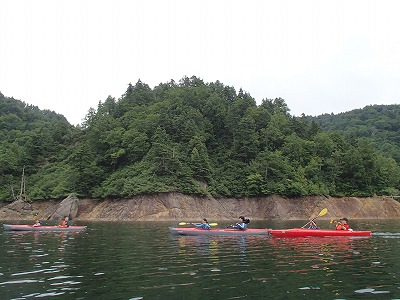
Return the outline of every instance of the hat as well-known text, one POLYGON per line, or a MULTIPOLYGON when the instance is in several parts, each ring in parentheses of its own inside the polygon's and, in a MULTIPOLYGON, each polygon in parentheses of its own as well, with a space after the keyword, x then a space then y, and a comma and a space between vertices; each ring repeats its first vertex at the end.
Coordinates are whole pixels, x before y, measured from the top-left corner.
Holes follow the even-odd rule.
POLYGON ((243 219, 244 221, 245 217, 244 216, 240 216, 239 219, 243 219))
POLYGON ((347 222, 348 222, 348 219, 346 218, 342 218, 339 220, 343 220, 347 222))

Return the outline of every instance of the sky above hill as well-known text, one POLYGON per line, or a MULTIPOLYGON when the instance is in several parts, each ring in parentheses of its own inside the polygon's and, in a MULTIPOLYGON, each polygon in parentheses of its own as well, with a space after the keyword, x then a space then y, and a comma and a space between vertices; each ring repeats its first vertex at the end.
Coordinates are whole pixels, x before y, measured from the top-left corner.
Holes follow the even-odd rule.
POLYGON ((81 123, 90 107, 95 108, 110 95, 118 99, 126 90, 129 83, 135 84, 139 79, 151 87, 173 80, 178 81, 185 76, 195 76, 206 82, 220 81, 224 84, 247 92, 260 104, 263 99, 284 98, 292 115, 314 115, 343 112, 373 104, 400 104, 400 1, 390 0, 187 0, 1 0, 0 5, 0 92, 7 96, 62 114, 74 125, 81 123))

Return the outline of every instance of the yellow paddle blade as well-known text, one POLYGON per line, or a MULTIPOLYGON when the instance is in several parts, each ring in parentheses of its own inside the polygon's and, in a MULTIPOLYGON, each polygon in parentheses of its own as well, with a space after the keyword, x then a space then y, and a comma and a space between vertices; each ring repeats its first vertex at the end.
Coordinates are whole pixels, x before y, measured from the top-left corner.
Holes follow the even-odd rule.
POLYGON ((323 216, 328 212, 327 208, 325 208, 321 210, 319 214, 315 217, 311 219, 311 220, 301 227, 302 228, 303 228, 312 222, 316 219, 321 216, 323 216))
POLYGON ((210 226, 218 226, 218 223, 209 223, 210 226))
POLYGON ((318 216, 323 216, 328 212, 327 208, 325 208, 322 210, 321 211, 318 216))
POLYGON ((181 222, 177 225, 187 225, 189 223, 183 222, 181 222))

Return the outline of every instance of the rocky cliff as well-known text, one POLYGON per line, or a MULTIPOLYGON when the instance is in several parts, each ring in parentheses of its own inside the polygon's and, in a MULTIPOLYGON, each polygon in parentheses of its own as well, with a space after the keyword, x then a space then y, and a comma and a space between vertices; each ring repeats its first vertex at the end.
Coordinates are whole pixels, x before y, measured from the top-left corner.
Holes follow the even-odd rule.
POLYGON ((360 198, 347 197, 343 198, 321 197, 311 197, 288 199, 276 196, 234 199, 230 198, 211 198, 191 196, 174 193, 166 194, 143 195, 127 199, 104 200, 80 199, 69 197, 61 201, 50 200, 36 201, 29 203, 11 203, 0 208, 0 220, 30 220, 37 216, 43 220, 57 220, 62 215, 73 214, 75 220, 131 221, 137 220, 144 221, 185 220, 198 220, 205 217, 211 220, 220 220, 237 219, 240 214, 254 220, 276 219, 287 220, 307 219, 311 216, 316 216, 324 208, 328 208, 328 214, 320 219, 334 219, 344 216, 353 219, 400 219, 400 203, 392 198, 386 197, 360 198))

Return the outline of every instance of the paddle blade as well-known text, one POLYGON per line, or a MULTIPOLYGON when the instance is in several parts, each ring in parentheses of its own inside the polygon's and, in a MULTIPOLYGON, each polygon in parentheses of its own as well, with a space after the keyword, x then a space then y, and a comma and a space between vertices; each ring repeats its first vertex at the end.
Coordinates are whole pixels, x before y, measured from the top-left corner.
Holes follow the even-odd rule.
POLYGON ((180 226, 184 225, 189 224, 185 222, 181 222, 177 225, 182 225, 180 226))
POLYGON ((315 217, 311 219, 311 220, 301 227, 302 228, 303 228, 308 225, 316 219, 321 216, 323 216, 328 212, 327 208, 325 208, 321 210, 319 214, 315 217))
POLYGON ((321 211, 318 216, 323 216, 328 212, 327 208, 325 208, 322 210, 321 211))
POLYGON ((218 226, 218 223, 209 223, 210 226, 218 226))

